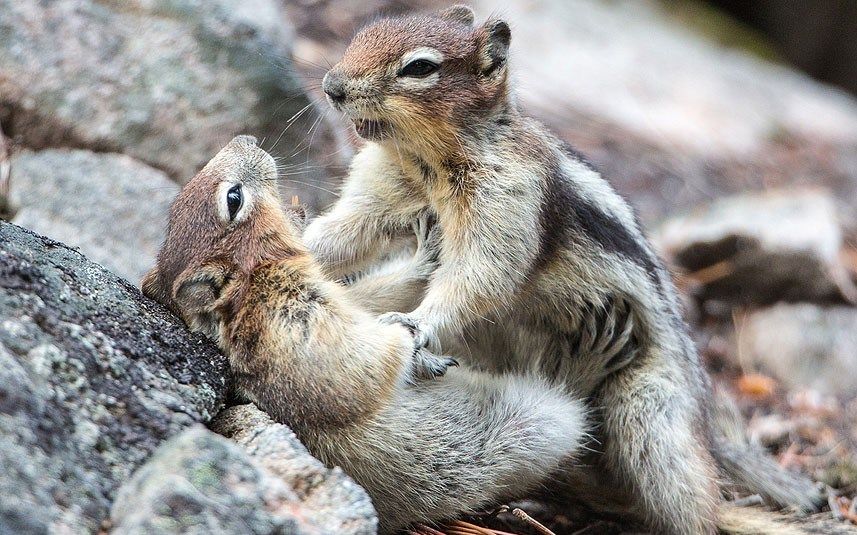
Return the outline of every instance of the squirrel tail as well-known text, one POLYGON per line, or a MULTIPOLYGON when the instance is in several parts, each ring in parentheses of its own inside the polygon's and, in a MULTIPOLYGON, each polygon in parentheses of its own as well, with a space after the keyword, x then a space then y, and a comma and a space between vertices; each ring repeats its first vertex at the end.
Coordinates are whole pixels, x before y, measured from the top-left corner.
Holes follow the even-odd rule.
POLYGON ((718 510, 718 516, 717 527, 720 533, 727 535, 804 535, 812 532, 791 523, 788 517, 756 508, 721 505, 718 510))
POLYGON ((759 495, 767 502, 778 507, 791 507, 805 513, 817 511, 824 500, 822 493, 810 480, 799 474, 786 471, 760 449, 747 444, 728 444, 721 441, 715 448, 715 456, 728 482, 744 491, 759 495))
POLYGON ((734 401, 724 393, 715 391, 716 403, 714 407, 714 426, 713 454, 720 467, 727 484, 746 492, 759 495, 771 505, 782 507, 790 507, 804 513, 817 511, 824 502, 824 495, 813 482, 800 474, 789 472, 776 463, 774 459, 760 447, 750 444, 746 439, 743 424, 734 401))
POLYGON ((772 512, 754 507, 741 507, 725 504, 719 507, 717 527, 720 533, 726 535, 809 535, 814 534, 837 535, 852 535, 857 532, 850 523, 835 519, 832 514, 826 513, 808 516, 791 513, 772 512))

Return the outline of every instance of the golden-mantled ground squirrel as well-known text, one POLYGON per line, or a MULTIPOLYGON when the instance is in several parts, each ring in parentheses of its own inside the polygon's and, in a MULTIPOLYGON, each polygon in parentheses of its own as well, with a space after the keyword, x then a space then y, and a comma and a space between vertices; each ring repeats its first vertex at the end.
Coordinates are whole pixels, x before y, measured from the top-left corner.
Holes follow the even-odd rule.
POLYGON ((456 6, 435 14, 382 19, 362 29, 322 82, 331 105, 351 119, 366 144, 355 157, 338 202, 306 228, 304 240, 333 277, 360 270, 378 260, 397 237, 410 232, 412 222, 426 212, 435 213, 441 232, 439 262, 418 308, 385 316, 386 321, 410 327, 417 346, 442 344, 444 350, 489 370, 538 372, 559 379, 579 392, 592 395, 592 406, 598 408, 600 453, 592 470, 577 472, 576 483, 599 482, 578 489, 581 497, 603 496, 607 502, 622 494, 658 533, 712 533, 716 521, 720 479, 738 483, 778 504, 812 508, 818 495, 808 481, 783 472, 772 460, 745 447, 726 444, 710 422, 710 384, 683 322, 671 277, 643 235, 632 210, 591 165, 535 121, 520 114, 508 82, 509 25, 496 18, 478 26, 469 7, 456 6), (614 373, 591 392, 585 390, 602 371, 605 354, 614 373))
MULTIPOLYGON (((171 308, 193 328, 211 336, 229 358, 237 391, 279 421, 289 425, 312 453, 328 464, 340 466, 368 491, 379 514, 381 533, 388 533, 415 521, 437 521, 488 506, 537 486, 563 461, 577 453, 586 431, 584 404, 568 396, 566 392, 537 379, 491 375, 453 367, 443 376, 450 361, 422 350, 415 352, 411 334, 403 326, 379 323, 372 314, 354 304, 352 292, 326 276, 301 241, 299 225, 280 207, 275 161, 248 136, 235 138, 184 188, 171 206, 167 236, 155 266, 142 283, 144 293, 171 308)), ((413 261, 396 277, 386 272, 382 284, 355 282, 356 295, 382 309, 398 302, 390 293, 412 294, 412 284, 429 272, 421 264, 434 262, 433 253, 421 242, 413 261)), ((422 242, 430 239, 421 225, 422 242)))

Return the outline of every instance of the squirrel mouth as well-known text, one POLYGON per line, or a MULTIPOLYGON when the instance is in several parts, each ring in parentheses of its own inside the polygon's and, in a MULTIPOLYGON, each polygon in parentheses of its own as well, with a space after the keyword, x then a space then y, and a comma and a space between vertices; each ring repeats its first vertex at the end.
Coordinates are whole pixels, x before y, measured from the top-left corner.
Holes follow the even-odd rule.
POLYGON ((382 139, 389 136, 389 124, 383 121, 366 119, 354 119, 353 121, 357 134, 364 139, 374 139, 372 140, 382 139))

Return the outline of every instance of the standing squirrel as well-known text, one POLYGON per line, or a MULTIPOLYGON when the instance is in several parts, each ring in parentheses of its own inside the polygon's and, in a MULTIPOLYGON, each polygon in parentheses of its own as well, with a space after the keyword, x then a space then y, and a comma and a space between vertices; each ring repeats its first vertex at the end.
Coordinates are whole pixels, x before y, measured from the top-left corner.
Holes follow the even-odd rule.
POLYGON ((328 278, 301 241, 299 225, 280 208, 275 161, 248 136, 239 136, 224 148, 180 193, 171 206, 167 236, 154 267, 142 281, 143 293, 171 308, 192 328, 214 339, 230 361, 236 391, 280 422, 290 425, 311 453, 329 465, 338 465, 369 492, 378 513, 381 533, 390 533, 410 523, 440 521, 490 506, 534 488, 580 449, 586 433, 584 404, 544 381, 520 376, 497 376, 465 369, 446 369, 452 361, 414 348, 411 334, 403 326, 378 323, 376 316, 354 304, 352 293, 382 309, 399 300, 391 295, 411 291, 414 282, 429 272, 423 264, 435 262, 425 225, 419 225, 421 239, 411 266, 405 266, 398 277, 385 273, 383 283, 362 287, 364 278, 347 288, 328 278))
POLYGON ((682 318, 671 277, 642 233, 632 209, 588 163, 534 120, 520 114, 508 80, 509 25, 498 19, 476 26, 472 9, 456 5, 439 13, 382 19, 360 30, 339 62, 325 75, 322 86, 331 105, 349 118, 366 143, 355 157, 338 202, 307 226, 303 239, 331 276, 343 276, 376 263, 393 241, 410 232, 412 222, 426 212, 434 214, 440 228, 439 261, 418 307, 385 315, 383 321, 408 326, 418 347, 426 346, 468 357, 473 364, 490 370, 535 372, 560 380, 580 394, 588 395, 597 411, 601 452, 594 467, 576 471, 580 497, 625 495, 634 511, 659 534, 713 533, 721 501, 719 480, 739 484, 777 504, 812 509, 818 494, 810 482, 782 471, 773 460, 743 445, 727 444, 711 422, 711 386, 682 318), (606 367, 612 372, 602 383, 594 380, 606 367))

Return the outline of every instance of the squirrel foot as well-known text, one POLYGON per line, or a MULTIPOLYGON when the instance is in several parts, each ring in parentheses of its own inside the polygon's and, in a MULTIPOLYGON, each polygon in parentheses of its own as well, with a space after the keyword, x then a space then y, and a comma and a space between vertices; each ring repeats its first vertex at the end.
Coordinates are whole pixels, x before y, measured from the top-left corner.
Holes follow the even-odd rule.
POLYGON ((415 384, 417 380, 429 380, 444 376, 449 367, 457 367, 459 364, 457 360, 451 357, 445 356, 438 356, 423 348, 415 350, 413 357, 413 366, 409 384, 415 384))

